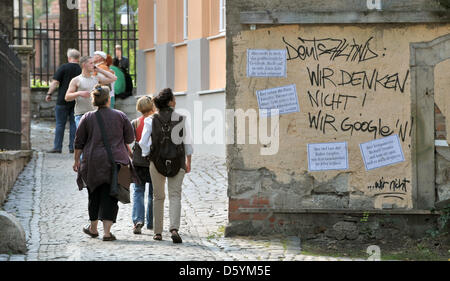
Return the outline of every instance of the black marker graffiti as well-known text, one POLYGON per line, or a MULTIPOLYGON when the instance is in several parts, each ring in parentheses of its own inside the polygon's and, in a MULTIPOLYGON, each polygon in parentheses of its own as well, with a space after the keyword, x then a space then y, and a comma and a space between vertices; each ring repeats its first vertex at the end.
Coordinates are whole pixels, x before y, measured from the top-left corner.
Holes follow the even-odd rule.
POLYGON ((378 88, 391 89, 395 91, 399 90, 399 91, 404 94, 406 82, 408 80, 410 72, 408 69, 402 78, 399 73, 387 74, 381 74, 376 68, 372 71, 365 71, 367 70, 353 72, 349 72, 345 70, 339 70, 340 76, 333 69, 326 67, 322 67, 318 64, 314 70, 307 67, 310 84, 312 86, 316 86, 325 88, 331 84, 335 87, 340 86, 346 86, 359 87, 363 90, 367 89, 377 91, 378 88))
POLYGON ((382 178, 374 183, 374 185, 371 185, 367 187, 370 190, 383 190, 389 188, 389 190, 395 192, 400 191, 407 192, 407 184, 411 182, 405 178, 402 180, 398 178, 390 181, 385 181, 383 176, 382 178))
POLYGON ((395 133, 399 134, 401 141, 406 142, 406 131, 408 127, 410 131, 409 136, 411 136, 411 127, 408 121, 399 125, 399 120, 396 126, 397 131, 396 131, 388 125, 380 118, 373 120, 353 120, 349 117, 342 119, 342 121, 338 121, 336 117, 329 113, 324 113, 321 109, 316 115, 308 111, 309 128, 321 131, 324 135, 330 130, 337 132, 349 132, 351 137, 355 132, 367 133, 372 135, 374 140, 380 137, 385 137, 390 136, 395 133))
POLYGON ((358 131, 372 133, 375 140, 379 136, 386 137, 391 135, 395 132, 388 126, 383 123, 381 118, 378 119, 378 121, 371 120, 367 121, 351 121, 349 116, 343 119, 341 126, 341 130, 345 132, 347 131, 350 132, 350 135, 353 135, 354 131, 358 131))
POLYGON ((323 134, 326 134, 326 131, 327 125, 333 129, 337 132, 338 131, 336 127, 334 125, 335 120, 336 120, 334 116, 327 114, 323 115, 321 109, 317 115, 311 115, 311 113, 308 113, 309 116, 310 128, 314 128, 323 132, 323 134))
POLYGON ((308 89, 307 93, 312 107, 316 106, 317 107, 322 107, 322 108, 326 107, 331 108, 331 110, 339 109, 342 103, 345 111, 347 108, 348 100, 351 99, 355 99, 358 97, 342 94, 335 94, 337 93, 329 94, 325 94, 322 90, 317 90, 313 95, 308 89))
POLYGON ((323 39, 307 39, 300 37, 297 38, 299 42, 293 43, 288 43, 284 36, 282 39, 285 44, 289 60, 299 59, 303 61, 310 58, 317 60, 324 56, 328 57, 331 62, 339 58, 344 58, 346 62, 362 62, 377 58, 379 55, 370 47, 370 42, 373 38, 372 36, 362 44, 357 43, 353 38, 350 42, 346 39, 325 38, 323 39))

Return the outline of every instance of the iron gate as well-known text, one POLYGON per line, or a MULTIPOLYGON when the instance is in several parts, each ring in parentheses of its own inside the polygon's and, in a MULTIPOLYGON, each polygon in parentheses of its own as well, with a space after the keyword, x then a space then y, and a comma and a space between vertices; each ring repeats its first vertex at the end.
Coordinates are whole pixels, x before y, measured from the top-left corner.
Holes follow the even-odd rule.
POLYGON ((3 36, 0 36, 0 88, 0 116, 0 150, 4 149, 9 150, 21 150, 21 64, 20 60, 16 55, 9 47, 7 42, 3 36))
MULTIPOLYGON (((137 0, 67 0, 67 5, 71 5, 78 10, 78 26, 73 28, 78 34, 78 49, 82 55, 92 55, 93 51, 101 50, 115 58, 115 45, 122 45, 123 56, 128 57, 130 64, 129 72, 134 81, 136 81, 136 55, 138 31, 136 26, 137 0)), ((59 57, 60 30, 59 21, 59 0, 15 0, 16 11, 14 22, 14 43, 20 45, 24 44, 32 45, 35 50, 35 55, 31 67, 31 83, 33 87, 47 86, 60 64, 59 57)))

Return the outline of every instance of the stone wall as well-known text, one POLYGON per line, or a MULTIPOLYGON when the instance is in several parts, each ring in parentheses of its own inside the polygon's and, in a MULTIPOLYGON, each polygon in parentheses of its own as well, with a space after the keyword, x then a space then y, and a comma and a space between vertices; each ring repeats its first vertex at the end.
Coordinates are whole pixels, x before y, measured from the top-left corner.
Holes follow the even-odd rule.
POLYGON ((32 155, 32 151, 4 151, 0 153, 0 207, 5 200, 8 193, 13 186, 18 176, 30 160, 32 155))
MULTIPOLYGON (((229 0, 227 4, 227 109, 257 110, 259 106, 256 91, 295 84, 300 112, 279 115, 279 151, 275 155, 265 156, 259 152, 266 144, 234 143, 227 146, 229 213, 230 224, 227 228, 227 235, 254 233, 300 231, 307 232, 315 228, 314 213, 319 217, 331 216, 325 227, 331 234, 330 229, 358 229, 345 223, 345 217, 333 217, 332 214, 347 210, 352 214, 361 214, 366 211, 379 212, 380 216, 387 214, 398 214, 397 227, 400 231, 408 220, 404 215, 419 216, 421 219, 410 219, 410 227, 424 230, 421 226, 428 213, 417 206, 421 190, 416 189, 416 157, 429 147, 415 148, 414 138, 416 130, 424 130, 421 118, 413 119, 420 104, 428 104, 428 100, 415 101, 417 78, 411 65, 410 44, 433 41, 448 36, 450 28, 448 14, 445 20, 440 15, 445 14, 439 3, 420 0, 410 1, 373 1, 383 3, 383 12, 369 11, 366 1, 286 1, 229 0), (372 170, 365 169, 359 145, 386 136, 399 136, 399 142, 405 161, 372 170), (248 77, 246 70, 248 49, 287 50, 287 77, 248 77), (307 144, 346 142, 348 149, 348 168, 339 170, 313 171, 309 169, 307 144), (383 86, 377 82, 371 85, 370 78, 356 75, 377 73, 384 77, 396 78, 383 86), (345 56, 344 48, 334 56, 333 51, 346 45, 365 50, 363 55, 345 56), (400 21, 395 17, 406 11, 417 17, 418 24, 410 21, 413 17, 405 17, 400 21), (246 20, 265 22, 260 24, 241 24, 246 20), (326 48, 331 44, 337 48, 326 48), (309 223, 301 223, 303 218, 309 223)), ((436 124, 440 138, 446 138, 445 115, 437 115, 436 124)), ((447 168, 440 168, 437 172, 440 187, 447 181, 440 176, 447 168)), ((450 101, 446 94, 435 113, 444 112, 442 104, 450 101)), ((439 68, 440 75, 448 74, 450 69, 447 64, 439 68)), ((435 56, 445 58, 447 52, 443 51, 435 56)), ((445 166, 438 158, 438 165, 445 166)), ((434 106, 430 111, 433 118, 434 106)), ((235 124, 234 133, 239 128, 235 124)))

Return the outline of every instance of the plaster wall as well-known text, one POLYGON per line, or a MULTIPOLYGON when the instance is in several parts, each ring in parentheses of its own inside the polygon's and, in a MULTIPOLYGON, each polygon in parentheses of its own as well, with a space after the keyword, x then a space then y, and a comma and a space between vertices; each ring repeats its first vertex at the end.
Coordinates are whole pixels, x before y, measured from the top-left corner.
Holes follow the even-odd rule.
MULTIPOLYGON (((242 30, 230 38, 233 49, 232 65, 235 94, 228 97, 228 105, 245 110, 258 108, 255 91, 289 85, 295 83, 301 112, 279 116, 279 152, 272 156, 261 156, 260 151, 261 145, 237 144, 230 147, 231 156, 235 159, 232 166, 230 196, 236 198, 253 194, 268 197, 273 208, 344 208, 359 209, 404 208, 409 209, 413 208, 411 180, 412 175, 411 156, 411 121, 410 92, 410 43, 430 41, 450 32, 450 24, 394 25, 377 24, 353 26, 345 25, 289 25, 258 28, 254 30, 242 30), (359 144, 390 135, 398 135, 405 158, 404 162, 366 172, 361 155, 359 144), (246 76, 247 49, 286 49, 288 54, 286 78, 250 78, 246 76), (307 144, 316 143, 344 142, 348 142, 349 170, 312 172, 308 172, 307 144), (259 183, 247 188, 232 188, 242 184, 240 173, 248 173, 255 170, 259 183), (321 78, 315 80, 313 73, 321 78)), ((446 63, 439 66, 437 77, 450 74, 450 66, 446 63)), ((447 104, 449 97, 444 95, 442 103, 447 104)))

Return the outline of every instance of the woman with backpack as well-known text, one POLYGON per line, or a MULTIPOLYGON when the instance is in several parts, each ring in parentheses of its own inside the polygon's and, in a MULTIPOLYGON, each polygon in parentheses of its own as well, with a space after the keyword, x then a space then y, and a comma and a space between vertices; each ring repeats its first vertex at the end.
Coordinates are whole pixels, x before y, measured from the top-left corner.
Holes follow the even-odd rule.
POLYGON ((147 158, 142 157, 142 150, 139 145, 144 127, 144 120, 152 115, 155 110, 152 98, 148 96, 142 96, 137 102, 136 108, 142 115, 140 118, 136 119, 131 122, 135 131, 136 141, 133 148, 133 163, 136 173, 140 180, 141 184, 134 184, 133 200, 132 219, 134 225, 133 230, 133 234, 141 234, 141 230, 144 225, 145 219, 145 212, 146 215, 147 229, 153 229, 153 188, 149 170, 150 163, 147 158), (149 182, 149 189, 147 207, 147 213, 145 210, 145 202, 144 198, 145 192, 145 184, 149 182))
POLYGON ((164 214, 165 186, 166 178, 168 182, 170 227, 169 229, 173 243, 183 243, 178 231, 180 226, 181 210, 181 187, 185 174, 190 172, 191 168, 191 156, 193 152, 190 129, 186 122, 186 117, 175 112, 176 101, 172 91, 169 87, 159 93, 154 99, 154 103, 159 112, 147 119, 146 117, 141 140, 139 144, 142 150, 142 156, 145 157, 149 156, 150 162, 150 173, 153 185, 153 193, 154 235, 153 239, 158 241, 162 240, 163 222, 164 214))

